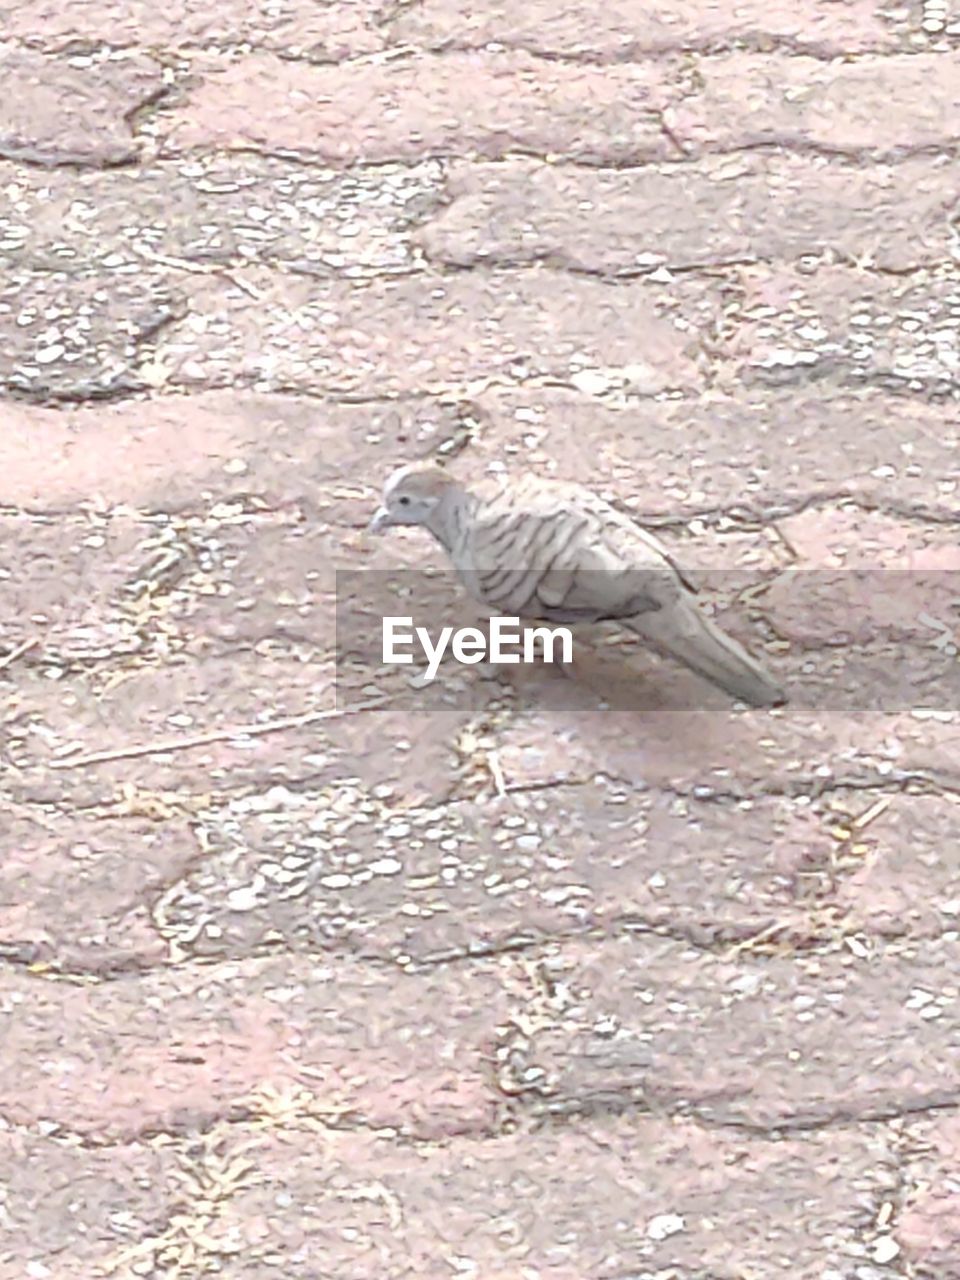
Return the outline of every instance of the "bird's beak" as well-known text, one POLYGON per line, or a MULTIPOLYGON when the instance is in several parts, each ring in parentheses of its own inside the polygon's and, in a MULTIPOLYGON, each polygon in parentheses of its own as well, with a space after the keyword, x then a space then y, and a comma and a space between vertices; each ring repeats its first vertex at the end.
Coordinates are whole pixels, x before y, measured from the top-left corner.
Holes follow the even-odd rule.
POLYGON ((371 519, 367 527, 367 531, 374 534, 382 533, 391 523, 391 514, 387 507, 381 506, 375 513, 371 519))

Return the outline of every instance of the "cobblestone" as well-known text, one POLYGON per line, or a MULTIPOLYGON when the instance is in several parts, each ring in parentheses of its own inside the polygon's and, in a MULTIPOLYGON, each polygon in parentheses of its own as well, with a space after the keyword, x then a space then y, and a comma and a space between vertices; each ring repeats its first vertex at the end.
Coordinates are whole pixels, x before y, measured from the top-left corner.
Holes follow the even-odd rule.
POLYGON ((438 48, 482 47, 491 42, 559 56, 625 59, 681 49, 714 50, 743 44, 811 50, 821 56, 859 53, 896 44, 896 25, 873 5, 863 2, 838 6, 818 0, 805 0, 798 4, 762 4, 752 0, 730 9, 695 3, 637 5, 630 0, 615 0, 599 9, 587 0, 566 4, 559 11, 547 0, 532 0, 521 9, 501 0, 479 8, 462 0, 427 0, 401 11, 392 24, 393 36, 438 48))
POLYGON ((234 1277, 597 1280, 960 1280, 958 1222, 958 523, 957 4, 709 3, 304 0, 0 3, 0 689, 0 1167, 0 1278, 234 1277), (439 553, 414 530, 376 541, 363 532, 388 470, 414 456, 445 462, 469 479, 517 469, 583 480, 661 535, 721 621, 778 671, 792 700, 774 713, 743 710, 609 630, 583 631, 570 678, 542 666, 488 682, 452 668, 423 690, 377 666, 384 607, 470 622, 439 553))
POLYGON ((488 166, 460 163, 451 170, 448 187, 451 205, 425 225, 418 237, 431 261, 460 267, 544 261, 563 269, 616 276, 649 273, 657 269, 685 271, 753 260, 851 262, 868 256, 879 271, 903 272, 938 263, 951 256, 956 236, 944 207, 942 184, 947 158, 909 160, 897 165, 857 169, 832 165, 823 157, 786 152, 776 157, 743 151, 733 156, 706 157, 695 165, 677 163, 626 171, 588 170, 521 160, 488 166))
POLYGON ((165 89, 160 67, 148 58, 137 54, 104 55, 80 54, 52 59, 34 51, 9 46, 0 50, 0 70, 6 87, 0 113, 0 158, 48 167, 63 165, 103 167, 133 162, 140 151, 129 125, 133 114, 159 98, 165 89))
POLYGON ((679 144, 689 153, 778 145, 830 154, 895 158, 915 151, 953 148, 960 139, 960 119, 957 112, 957 62, 953 54, 910 54, 823 63, 811 58, 739 54, 703 60, 697 68, 689 94, 666 110, 663 118, 679 144), (897 105, 908 98, 916 107, 904 114, 897 105))
POLYGON ((662 129, 658 112, 663 103, 664 77, 657 69, 631 65, 599 68, 547 64, 521 52, 505 54, 469 53, 435 56, 419 53, 386 61, 372 61, 360 67, 292 64, 264 53, 240 63, 228 60, 191 61, 191 73, 199 84, 180 107, 172 107, 157 119, 156 134, 166 154, 213 148, 282 152, 337 165, 418 159, 426 156, 474 154, 493 159, 518 151, 551 152, 600 163, 666 158, 674 149, 662 129), (545 96, 551 100, 549 115, 541 109, 545 96))

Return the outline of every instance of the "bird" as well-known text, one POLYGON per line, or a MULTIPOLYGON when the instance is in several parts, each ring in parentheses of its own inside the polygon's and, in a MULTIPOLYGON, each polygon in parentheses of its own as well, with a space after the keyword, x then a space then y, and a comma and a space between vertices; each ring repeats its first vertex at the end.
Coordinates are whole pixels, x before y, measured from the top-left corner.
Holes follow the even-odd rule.
POLYGON ((635 634, 649 647, 676 660, 735 699, 755 707, 777 706, 789 701, 785 691, 769 671, 700 609, 695 586, 661 543, 646 529, 587 487, 574 482, 543 478, 529 472, 463 484, 445 466, 419 461, 399 467, 385 481, 380 505, 366 527, 375 535, 395 526, 419 526, 428 531, 446 552, 467 594, 493 614, 567 625, 616 622, 635 634))

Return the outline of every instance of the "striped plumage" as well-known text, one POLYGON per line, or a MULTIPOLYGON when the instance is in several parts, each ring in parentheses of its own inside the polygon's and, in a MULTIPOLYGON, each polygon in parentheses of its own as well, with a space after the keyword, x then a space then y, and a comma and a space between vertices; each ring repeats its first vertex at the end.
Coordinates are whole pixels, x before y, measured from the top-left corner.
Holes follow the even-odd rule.
POLYGON ((375 529, 401 524, 425 526, 443 546, 466 589, 493 614, 563 624, 619 621, 656 649, 674 657, 733 696, 756 706, 786 701, 774 678, 732 638, 699 611, 693 586, 659 541, 606 501, 579 485, 526 475, 501 483, 487 482, 467 488, 438 466, 412 465, 395 472, 386 483, 382 505, 370 525, 375 529))

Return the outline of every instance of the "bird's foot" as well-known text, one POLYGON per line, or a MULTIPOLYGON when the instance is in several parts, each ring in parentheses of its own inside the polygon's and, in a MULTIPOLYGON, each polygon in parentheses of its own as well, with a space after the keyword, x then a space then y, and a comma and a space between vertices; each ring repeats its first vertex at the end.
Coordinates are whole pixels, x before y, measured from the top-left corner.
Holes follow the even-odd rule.
POLYGON ((554 664, 562 677, 568 680, 576 680, 578 668, 576 663, 572 660, 568 662, 561 661, 554 664))
POLYGON ((561 656, 563 649, 561 645, 548 645, 545 639, 537 637, 534 642, 532 655, 536 663, 544 667, 558 670, 561 675, 568 679, 575 679, 577 667, 571 652, 571 658, 565 659, 561 656))

